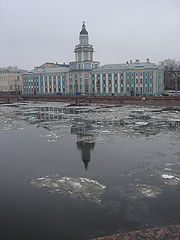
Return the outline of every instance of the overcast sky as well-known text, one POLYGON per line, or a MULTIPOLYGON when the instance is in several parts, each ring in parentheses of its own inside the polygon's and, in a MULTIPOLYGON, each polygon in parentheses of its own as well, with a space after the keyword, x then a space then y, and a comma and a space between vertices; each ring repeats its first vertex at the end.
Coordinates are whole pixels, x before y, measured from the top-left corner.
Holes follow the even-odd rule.
POLYGON ((94 60, 100 61, 101 65, 109 63, 122 63, 130 59, 134 60, 139 59, 143 61, 150 57, 150 62, 158 62, 163 59, 170 58, 180 60, 180 0, 0 0, 0 67, 11 65, 15 65, 21 68, 30 69, 45 62, 65 62, 74 61, 74 47, 78 42, 79 34, 82 25, 82 21, 85 20, 90 42, 94 47, 95 51, 94 56, 94 60))

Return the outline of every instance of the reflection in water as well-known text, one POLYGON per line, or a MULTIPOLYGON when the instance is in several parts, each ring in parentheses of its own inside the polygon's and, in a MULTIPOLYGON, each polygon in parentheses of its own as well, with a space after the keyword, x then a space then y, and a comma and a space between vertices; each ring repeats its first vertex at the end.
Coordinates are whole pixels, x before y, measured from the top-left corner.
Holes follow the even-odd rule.
POLYGON ((82 161, 84 162, 85 169, 87 170, 90 159, 91 155, 90 157, 90 152, 93 148, 94 149, 95 144, 94 142, 90 143, 82 141, 77 141, 77 147, 80 151, 81 150, 82 161))
POLYGON ((77 147, 81 152, 82 160, 84 163, 85 169, 87 170, 89 162, 90 162, 91 154, 91 150, 94 149, 95 146, 94 137, 92 133, 90 131, 93 129, 92 126, 87 124, 87 125, 72 126, 71 129, 71 134, 76 135, 77 135, 77 140, 76 145, 77 143, 77 147))

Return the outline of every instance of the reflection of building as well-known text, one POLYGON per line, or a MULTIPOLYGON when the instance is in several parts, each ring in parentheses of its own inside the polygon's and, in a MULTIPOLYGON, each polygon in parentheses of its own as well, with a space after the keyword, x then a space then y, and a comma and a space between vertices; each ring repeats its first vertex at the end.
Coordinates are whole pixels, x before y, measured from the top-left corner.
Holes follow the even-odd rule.
POLYGON ((95 143, 93 139, 93 134, 89 133, 90 129, 91 131, 92 129, 91 125, 90 125, 86 124, 88 125, 76 126, 72 126, 71 129, 71 134, 77 135, 77 147, 80 151, 81 150, 82 161, 84 162, 85 169, 87 170, 89 162, 90 162, 91 154, 91 150, 94 149, 95 145, 95 143))
POLYGON ((89 37, 84 22, 79 37, 79 44, 75 46, 75 61, 69 63, 69 65, 47 63, 35 69, 27 74, 24 74, 23 79, 23 94, 74 94, 78 92, 97 95, 113 95, 124 96, 141 94, 148 95, 159 95, 164 87, 164 78, 163 69, 159 66, 150 62, 148 58, 145 62, 140 62, 137 58, 134 63, 132 60, 123 64, 110 64, 99 67, 99 62, 93 60, 93 54, 94 50, 93 46, 89 44, 89 37))
POLYGON ((90 154, 90 153, 93 148, 94 150, 95 144, 94 142, 90 142, 89 144, 89 142, 81 141, 77 141, 77 147, 80 151, 81 150, 82 161, 84 162, 85 169, 87 170, 89 162, 90 162, 91 155, 90 154))
POLYGON ((18 69, 15 67, 6 67, 8 68, 1 69, 0 72, 0 91, 4 92, 13 93, 20 93, 22 90, 22 73, 26 72, 23 70, 18 69))

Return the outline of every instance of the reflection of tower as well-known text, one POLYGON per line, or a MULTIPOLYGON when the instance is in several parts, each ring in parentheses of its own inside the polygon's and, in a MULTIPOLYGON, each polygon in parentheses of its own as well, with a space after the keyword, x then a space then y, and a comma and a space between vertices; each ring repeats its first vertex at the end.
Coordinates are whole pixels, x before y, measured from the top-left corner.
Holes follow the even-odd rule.
POLYGON ((91 131, 93 129, 91 125, 86 123, 86 124, 79 125, 81 124, 73 125, 71 128, 71 134, 76 135, 77 135, 77 147, 81 152, 82 160, 84 163, 85 169, 87 170, 89 162, 90 162, 91 154, 90 155, 91 150, 95 148, 94 136, 91 131))
POLYGON ((94 149, 95 143, 93 142, 90 143, 82 141, 77 141, 77 147, 80 151, 81 150, 82 161, 84 162, 85 169, 87 170, 90 159, 91 155, 90 157, 90 153, 91 149, 94 149))

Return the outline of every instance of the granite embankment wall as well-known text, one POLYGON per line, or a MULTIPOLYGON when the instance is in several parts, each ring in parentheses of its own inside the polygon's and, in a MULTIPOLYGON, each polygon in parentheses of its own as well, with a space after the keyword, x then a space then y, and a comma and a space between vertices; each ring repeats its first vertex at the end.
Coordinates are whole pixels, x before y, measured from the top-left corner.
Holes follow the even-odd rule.
POLYGON ((39 101, 64 102, 68 102, 71 104, 90 103, 121 104, 125 104, 146 105, 161 105, 176 106, 180 106, 180 96, 155 96, 157 97, 151 96, 142 97, 134 96, 95 96, 73 95, 22 95, 0 95, 0 103, 9 103, 21 101, 39 101))
POLYGON ((61 96, 54 95, 50 96, 46 95, 31 95, 26 96, 22 96, 24 100, 29 101, 57 101, 68 102, 72 104, 87 103, 91 103, 120 104, 125 104, 146 105, 163 105, 176 106, 180 106, 180 96, 156 96, 158 97, 150 96, 145 97, 131 96, 87 96, 79 95, 81 96, 75 95, 59 95, 61 96))
POLYGON ((24 99, 19 95, 12 95, 8 94, 10 95, 6 94, 0 94, 0 104, 7 104, 16 102, 20 101, 24 101, 24 99))

